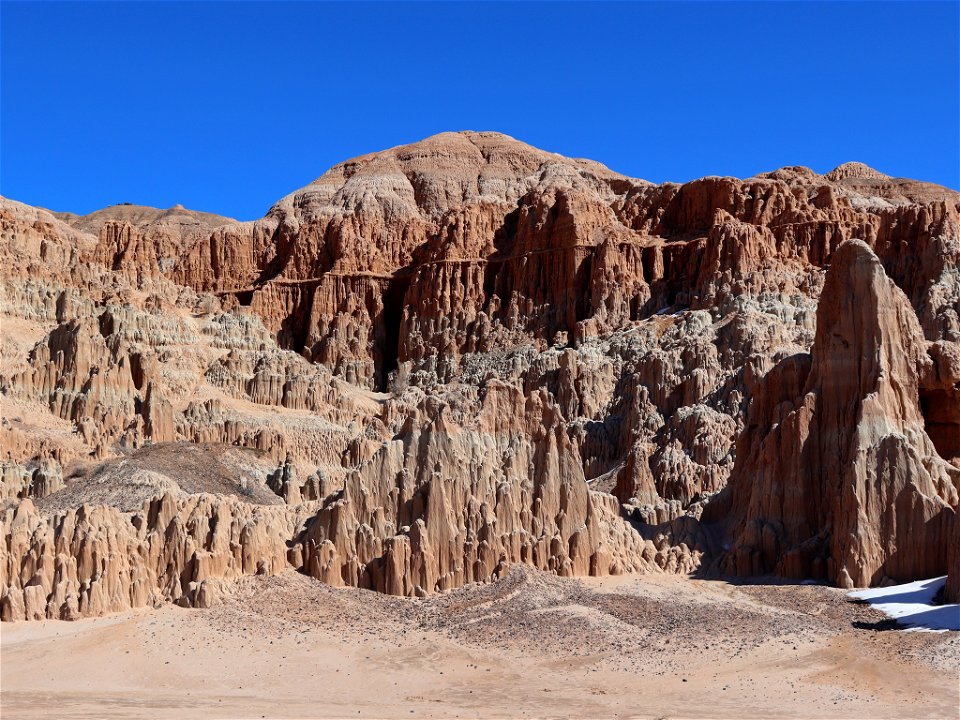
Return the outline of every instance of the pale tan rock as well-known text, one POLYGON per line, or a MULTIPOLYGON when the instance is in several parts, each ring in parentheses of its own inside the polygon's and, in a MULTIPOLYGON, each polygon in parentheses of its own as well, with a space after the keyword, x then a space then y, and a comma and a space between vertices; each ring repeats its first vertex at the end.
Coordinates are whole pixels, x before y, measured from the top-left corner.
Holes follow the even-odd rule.
POLYGON ((433 418, 423 425, 409 424, 402 436, 387 443, 366 463, 348 475, 342 496, 322 509, 304 534, 307 570, 320 579, 329 580, 338 563, 341 583, 397 594, 416 595, 492 579, 508 564, 522 563, 563 575, 605 575, 657 567, 643 558, 644 541, 621 517, 614 497, 588 490, 575 450, 563 430, 560 415, 543 392, 525 396, 512 386, 490 383, 476 419, 463 427, 454 420, 455 409, 445 405, 427 410, 433 418))
POLYGON ((35 467, 25 466, 13 461, 5 461, 0 464, 0 499, 25 498, 41 498, 51 494, 62 488, 64 483, 62 469, 59 462, 51 458, 35 461, 35 467))
POLYGON ((251 505, 230 498, 198 494, 178 501, 168 494, 145 503, 141 510, 128 514, 112 507, 86 506, 52 515, 40 514, 28 499, 0 518, 3 540, 0 546, 0 585, 5 586, 0 613, 4 620, 63 618, 98 615, 168 601, 205 607, 216 600, 211 580, 235 578, 247 574, 275 574, 287 568, 287 540, 294 535, 310 511, 251 505))

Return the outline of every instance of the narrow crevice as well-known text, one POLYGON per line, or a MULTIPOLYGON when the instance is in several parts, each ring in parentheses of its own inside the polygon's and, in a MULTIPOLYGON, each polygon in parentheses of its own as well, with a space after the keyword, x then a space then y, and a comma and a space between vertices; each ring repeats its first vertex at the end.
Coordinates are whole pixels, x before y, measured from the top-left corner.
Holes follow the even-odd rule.
POLYGON ((501 226, 494 235, 494 252, 486 258, 487 262, 484 268, 484 293, 483 310, 487 313, 492 297, 496 294, 503 299, 509 294, 509 288, 500 287, 498 280, 498 273, 505 263, 511 256, 516 235, 521 209, 522 199, 517 208, 506 215, 501 226))
MULTIPOLYGON (((585 320, 593 314, 591 291, 591 284, 593 265, 593 255, 591 254, 585 257, 577 269, 571 288, 575 293, 574 297, 575 309, 574 307, 575 318, 577 322, 585 320)), ((568 330, 573 328, 562 328, 568 330)))
POLYGON ((659 278, 655 277, 654 270, 657 248, 653 247, 644 247, 641 251, 641 259, 642 277, 643 281, 649 285, 659 278))
POLYGON ((411 278, 410 274, 396 275, 389 280, 384 290, 383 299, 382 321, 383 325, 382 344, 379 354, 379 362, 376 371, 376 390, 384 393, 388 387, 390 374, 398 367, 399 357, 400 335, 406 292, 410 284, 411 278))

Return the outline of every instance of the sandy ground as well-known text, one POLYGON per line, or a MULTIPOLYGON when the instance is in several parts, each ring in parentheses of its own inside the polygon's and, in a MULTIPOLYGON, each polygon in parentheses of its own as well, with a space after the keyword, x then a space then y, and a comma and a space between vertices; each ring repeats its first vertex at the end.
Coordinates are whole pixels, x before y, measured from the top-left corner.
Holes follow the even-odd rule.
POLYGON ((211 610, 188 610, 170 606, 72 623, 49 621, 0 626, 0 712, 3 718, 334 718, 698 717, 721 718, 956 718, 960 713, 960 636, 956 633, 905 633, 868 607, 850 602, 840 590, 813 586, 734 585, 662 575, 575 581, 517 569, 495 584, 469 587, 425 600, 396 599, 365 591, 334 589, 295 573, 240 581, 222 605, 211 610))

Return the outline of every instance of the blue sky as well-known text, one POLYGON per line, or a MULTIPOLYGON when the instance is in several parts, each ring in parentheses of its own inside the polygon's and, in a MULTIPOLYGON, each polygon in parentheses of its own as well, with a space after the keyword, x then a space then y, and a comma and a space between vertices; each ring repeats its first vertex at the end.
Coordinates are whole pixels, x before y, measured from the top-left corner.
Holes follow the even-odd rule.
POLYGON ((955 2, 731 3, 386 3, 24 3, 0 2, 0 194, 32 204, 83 213, 121 201, 169 208, 174 203, 244 219, 260 218, 274 201, 348 157, 414 141, 447 129, 498 130, 548 150, 601 161, 617 171, 658 182, 684 181, 708 174, 744 176, 786 165, 804 164, 822 173, 847 160, 863 161, 885 172, 960 187, 960 4, 955 2))

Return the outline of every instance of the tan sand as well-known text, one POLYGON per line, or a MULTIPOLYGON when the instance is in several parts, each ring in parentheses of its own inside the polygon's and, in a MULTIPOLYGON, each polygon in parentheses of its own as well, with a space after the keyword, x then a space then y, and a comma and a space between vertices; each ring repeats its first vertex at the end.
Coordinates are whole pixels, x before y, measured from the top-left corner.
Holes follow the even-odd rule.
POLYGON ((658 575, 575 581, 517 568, 500 581, 422 600, 401 599, 353 589, 334 589, 293 572, 275 578, 249 578, 234 586, 223 604, 211 610, 189 610, 171 606, 70 623, 56 621, 4 624, 0 630, 0 710, 3 718, 327 718, 698 717, 725 718, 956 718, 960 707, 960 638, 955 634, 906 633, 892 628, 875 610, 849 602, 842 592, 825 587, 734 585, 658 575))

